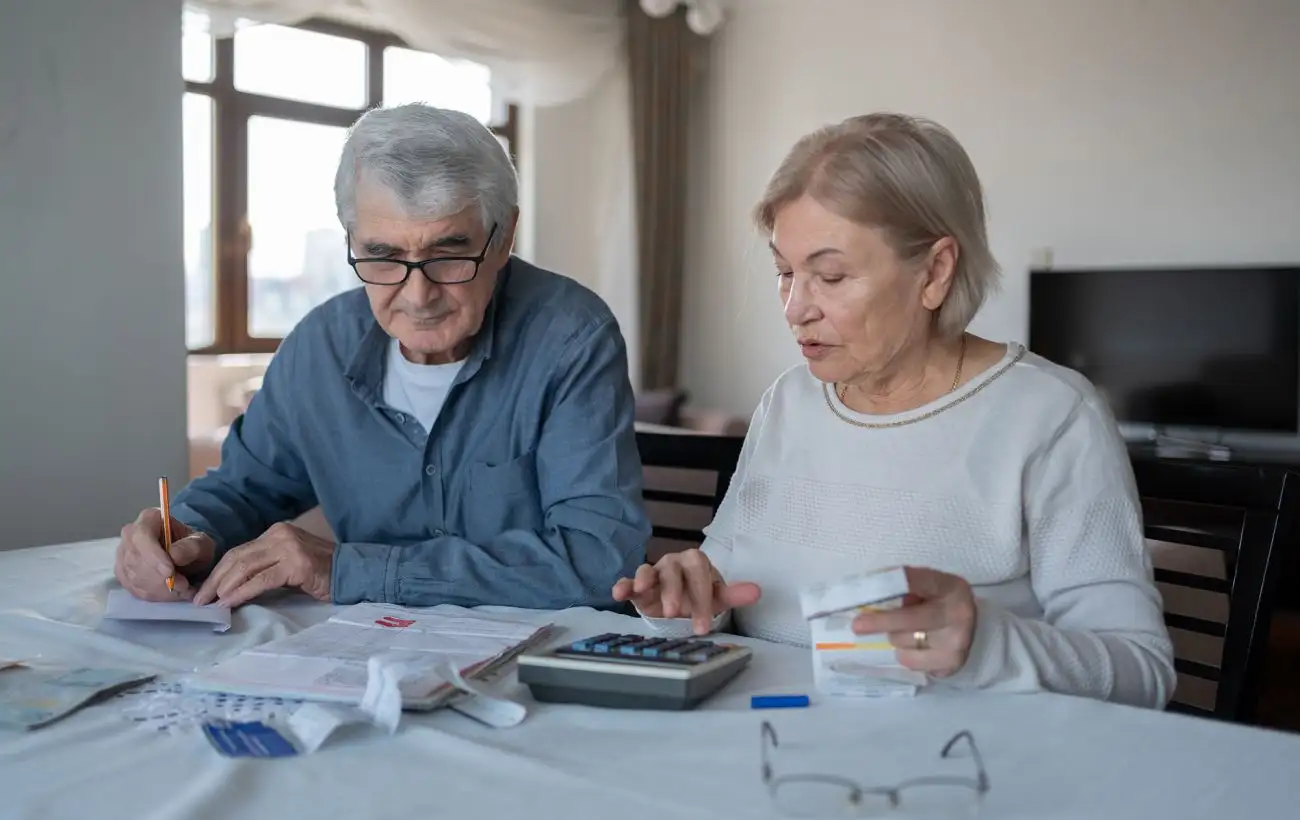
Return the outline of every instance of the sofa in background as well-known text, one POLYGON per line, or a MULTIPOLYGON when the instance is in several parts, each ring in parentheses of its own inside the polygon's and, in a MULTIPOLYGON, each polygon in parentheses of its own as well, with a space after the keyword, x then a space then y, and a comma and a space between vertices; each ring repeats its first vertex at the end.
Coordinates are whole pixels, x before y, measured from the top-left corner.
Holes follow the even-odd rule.
POLYGON ((688 406, 689 394, 682 388, 668 388, 638 392, 636 399, 636 420, 640 429, 651 429, 667 432, 676 431, 742 437, 747 433, 748 419, 720 411, 688 406))

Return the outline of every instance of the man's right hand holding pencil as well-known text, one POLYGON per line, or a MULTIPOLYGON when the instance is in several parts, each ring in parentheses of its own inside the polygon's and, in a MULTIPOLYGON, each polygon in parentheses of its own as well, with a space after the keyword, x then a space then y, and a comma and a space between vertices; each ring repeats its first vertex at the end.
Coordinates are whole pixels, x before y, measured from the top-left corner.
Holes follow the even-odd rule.
POLYGON ((163 546, 164 538, 162 513, 157 507, 143 510, 136 520, 122 529, 115 562, 115 577, 136 598, 152 601, 190 600, 196 591, 190 581, 204 575, 212 568, 215 551, 215 544, 207 534, 194 531, 174 518, 170 520, 172 543, 169 555, 163 546), (168 590, 167 580, 174 576, 174 590, 168 590))

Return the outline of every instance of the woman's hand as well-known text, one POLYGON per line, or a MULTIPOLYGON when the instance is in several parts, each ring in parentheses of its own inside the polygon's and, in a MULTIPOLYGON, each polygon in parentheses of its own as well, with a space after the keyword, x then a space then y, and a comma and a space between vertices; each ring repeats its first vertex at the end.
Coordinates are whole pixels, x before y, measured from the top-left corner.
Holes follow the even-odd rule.
POLYGON ((960 670, 968 658, 976 623, 976 604, 970 584, 961 577, 926 568, 906 567, 910 591, 901 609, 865 612, 855 618, 851 628, 858 634, 887 634, 891 644, 897 648, 898 662, 906 668, 925 672, 937 677, 947 677, 960 670))
POLYGON ((691 617, 694 632, 699 635, 709 634, 714 616, 728 609, 751 605, 761 597, 761 589, 754 583, 727 584, 705 554, 699 548, 664 555, 655 565, 643 564, 632 578, 622 578, 612 587, 615 601, 631 601, 644 616, 668 618, 691 617))

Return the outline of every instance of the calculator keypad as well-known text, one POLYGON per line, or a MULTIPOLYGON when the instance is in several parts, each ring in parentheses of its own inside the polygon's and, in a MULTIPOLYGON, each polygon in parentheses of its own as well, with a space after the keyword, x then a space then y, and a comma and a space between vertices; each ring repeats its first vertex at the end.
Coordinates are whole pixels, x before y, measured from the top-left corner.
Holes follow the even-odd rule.
POLYGON ((574 642, 557 650, 557 654, 597 658, 646 660, 667 662, 680 665, 693 665, 705 662, 725 653, 732 648, 728 645, 697 639, 671 639, 629 634, 606 633, 574 642))

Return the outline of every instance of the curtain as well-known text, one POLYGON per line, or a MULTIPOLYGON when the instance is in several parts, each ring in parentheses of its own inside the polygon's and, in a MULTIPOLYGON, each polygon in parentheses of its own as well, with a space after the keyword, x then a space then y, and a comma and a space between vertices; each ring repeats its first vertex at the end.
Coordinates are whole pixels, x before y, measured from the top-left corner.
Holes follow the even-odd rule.
POLYGON ((582 98, 621 64, 624 36, 624 15, 616 0, 186 0, 185 6, 208 15, 212 34, 220 36, 232 34, 239 19, 260 23, 291 24, 316 16, 338 17, 397 34, 415 48, 432 52, 449 59, 470 59, 490 68, 495 96, 527 105, 557 105, 582 98))
POLYGON ((683 269, 685 262, 685 222, 690 91, 701 38, 691 30, 686 9, 676 9, 663 16, 651 16, 638 2, 628 0, 627 45, 631 92, 633 153, 635 170, 640 385, 643 390, 677 388, 680 341, 683 269))

